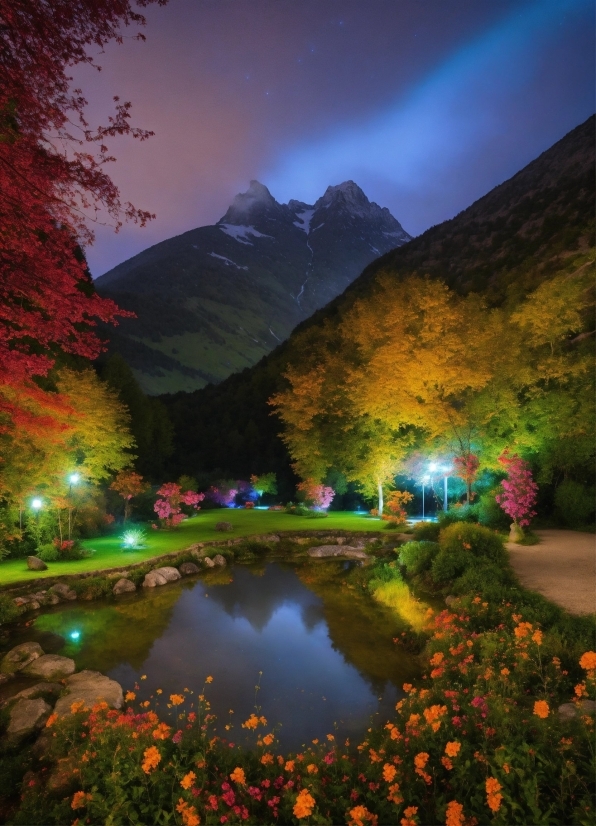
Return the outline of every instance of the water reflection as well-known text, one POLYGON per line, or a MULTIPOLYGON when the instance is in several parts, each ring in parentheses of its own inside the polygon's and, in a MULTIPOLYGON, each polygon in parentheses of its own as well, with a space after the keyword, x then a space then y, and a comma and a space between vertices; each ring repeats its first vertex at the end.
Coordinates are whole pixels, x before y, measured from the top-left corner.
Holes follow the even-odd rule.
POLYGON ((164 697, 187 688, 199 693, 208 674, 215 679, 206 692, 222 725, 228 722, 229 710, 234 710, 231 740, 243 742, 246 734, 239 725, 255 708, 255 687, 262 671, 257 702, 270 723, 281 723, 280 736, 284 748, 294 748, 332 731, 336 723, 341 736, 360 736, 376 714, 382 722, 390 717, 402 683, 412 677, 416 667, 414 659, 397 650, 391 639, 402 629, 393 614, 350 586, 343 563, 315 561, 293 567, 276 562, 266 562, 254 567, 238 566, 132 596, 115 603, 66 606, 42 616, 12 644, 47 633, 60 634, 66 641, 60 652, 74 658, 78 667, 102 670, 129 688, 139 681, 138 700, 144 700, 161 688, 164 697), (81 632, 76 642, 67 636, 73 627, 81 632))

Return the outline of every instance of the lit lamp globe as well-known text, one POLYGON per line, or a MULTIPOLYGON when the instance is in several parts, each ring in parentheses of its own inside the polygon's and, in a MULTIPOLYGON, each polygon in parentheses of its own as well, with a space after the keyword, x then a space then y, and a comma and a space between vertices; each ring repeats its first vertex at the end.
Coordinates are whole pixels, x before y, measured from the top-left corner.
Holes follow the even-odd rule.
POLYGON ((73 484, 77 484, 80 480, 80 474, 78 473, 72 473, 69 477, 69 481, 71 485, 73 484))
POLYGON ((38 511, 42 508, 43 504, 43 502, 41 498, 35 497, 31 502, 31 506, 34 511, 38 511))

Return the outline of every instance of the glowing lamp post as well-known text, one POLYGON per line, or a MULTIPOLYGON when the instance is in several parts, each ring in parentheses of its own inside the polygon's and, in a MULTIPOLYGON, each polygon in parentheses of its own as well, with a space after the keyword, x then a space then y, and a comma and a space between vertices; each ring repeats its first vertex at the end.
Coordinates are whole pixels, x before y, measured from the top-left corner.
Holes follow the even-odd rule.
POLYGON ((37 514, 43 505, 43 502, 41 498, 35 497, 31 502, 31 507, 37 514))
POLYGON ((69 496, 70 504, 68 510, 68 536, 69 540, 71 539, 72 527, 72 513, 73 509, 72 504, 72 489, 73 485, 77 485, 81 478, 80 474, 78 472, 74 472, 68 476, 69 482, 69 496))
POLYGON ((422 522, 425 518, 425 486, 429 483, 430 479, 429 475, 425 475, 422 479, 422 522))
POLYGON ((438 471, 444 475, 444 495, 443 510, 446 511, 448 510, 448 478, 450 471, 451 473, 452 468, 448 466, 441 466, 433 462, 429 464, 429 469, 431 473, 438 471))

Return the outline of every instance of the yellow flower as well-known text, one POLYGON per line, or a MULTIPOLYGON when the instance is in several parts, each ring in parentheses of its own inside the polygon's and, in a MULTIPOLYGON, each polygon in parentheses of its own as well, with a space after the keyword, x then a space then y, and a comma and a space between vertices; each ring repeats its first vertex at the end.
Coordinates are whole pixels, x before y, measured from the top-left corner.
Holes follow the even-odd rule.
POLYGON ((316 802, 308 790, 302 789, 299 793, 292 811, 296 817, 300 819, 310 816, 316 804, 316 802))
POLYGON ((74 810, 84 807, 88 801, 92 800, 92 795, 84 792, 85 791, 79 791, 74 794, 73 799, 71 803, 71 808, 74 810))
POLYGON ((496 779, 492 777, 488 777, 485 785, 487 797, 487 804, 492 811, 496 813, 501 806, 502 796, 499 792, 502 787, 496 779))
POLYGON ((192 771, 188 772, 183 778, 180 783, 181 787, 186 790, 190 789, 193 785, 194 781, 196 778, 196 774, 192 771))
POLYGON ((177 694, 173 694, 171 695, 170 696, 170 700, 172 704, 172 705, 176 706, 181 704, 185 701, 183 695, 177 694))
POLYGON ((543 700, 538 700, 534 704, 533 714, 537 716, 542 719, 548 718, 550 710, 547 702, 543 700))
POLYGON ((159 695, 163 693, 163 690, 159 688, 156 691, 157 694, 159 695))
POLYGON ((446 820, 445 822, 446 826, 464 826, 465 820, 463 814, 463 805, 454 800, 447 804, 446 813, 446 820))
POLYGON ((389 763, 385 763, 383 767, 383 778, 386 782, 391 783, 394 779, 397 773, 395 766, 389 763))
POLYGON ((142 769, 147 775, 154 769, 155 769, 161 760, 161 755, 159 751, 154 745, 145 750, 143 755, 144 759, 142 765, 142 769))
POLYGON ((147 675, 143 675, 139 678, 142 680, 146 680, 147 679, 147 675))
POLYGON ((133 691, 128 691, 125 695, 124 699, 126 700, 124 701, 132 701, 136 699, 136 695, 133 691))
POLYGON ((446 744, 445 749, 445 753, 450 757, 456 757, 461 749, 461 743, 457 741, 451 741, 446 744))
POLYGON ((230 775, 230 779, 240 785, 246 785, 246 779, 244 770, 240 767, 236 767, 230 775))

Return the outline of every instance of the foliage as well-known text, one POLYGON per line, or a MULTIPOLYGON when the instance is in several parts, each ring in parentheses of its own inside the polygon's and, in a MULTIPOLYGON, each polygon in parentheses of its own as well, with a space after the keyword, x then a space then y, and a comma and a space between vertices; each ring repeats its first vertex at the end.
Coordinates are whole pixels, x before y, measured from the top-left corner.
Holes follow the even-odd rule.
POLYGON ((57 546, 53 543, 45 543, 39 547, 37 552, 37 556, 45 562, 52 562, 57 561, 60 557, 60 552, 57 546))
POLYGON ((399 524, 404 524, 407 519, 407 513, 405 507, 414 497, 410 492, 395 490, 390 493, 384 506, 389 513, 389 518, 399 524))
POLYGON ((504 568, 508 566, 508 558, 503 544, 503 540, 499 535, 484 527, 470 523, 460 522, 448 526, 441 530, 439 539, 440 551, 433 561, 431 571, 433 580, 438 584, 454 580, 461 576, 469 569, 477 566, 479 559, 487 560, 504 568))
POLYGON ((456 455, 453 460, 454 470, 455 475, 464 481, 466 485, 466 493, 467 503, 469 504, 471 500, 471 487, 478 473, 479 465, 479 457, 469 451, 461 455, 456 455))
POLYGON ((0 625, 11 622, 17 618, 20 612, 10 596, 4 594, 0 594, 0 625))
POLYGON ((109 487, 118 493, 124 500, 124 523, 130 517, 131 509, 131 500, 145 492, 149 489, 149 485, 143 481, 143 477, 133 471, 128 470, 124 471, 120 471, 109 487))
POLYGON ((555 491, 555 507, 560 518, 569 526, 573 528, 579 528, 588 524, 595 511, 594 489, 581 484, 571 479, 564 479, 555 491))
POLYGON ((531 520, 537 513, 532 509, 536 505, 538 488, 532 477, 532 473, 528 463, 516 455, 510 455, 504 452, 498 460, 506 469, 508 478, 501 483, 504 492, 495 496, 496 500, 507 515, 511 517, 515 523, 522 527, 529 525, 531 520))
POLYGON ((327 510, 333 500, 335 493, 332 488, 318 483, 313 479, 307 479, 297 485, 297 490, 302 500, 307 507, 317 510, 327 510))
POLYGON ((226 481, 222 480, 215 485, 210 487, 206 494, 207 497, 221 507, 230 507, 234 504, 238 491, 238 483, 231 480, 226 481))
POLYGON ((200 503, 205 498, 205 494, 200 494, 190 490, 183 493, 179 485, 175 483, 166 483, 159 488, 157 492, 158 498, 155 503, 154 508, 163 527, 174 528, 187 517, 182 512, 182 504, 186 505, 195 510, 200 509, 200 503))
POLYGON ((439 543, 432 541, 420 540, 408 542, 401 546, 399 550, 399 560, 400 564, 404 565, 409 575, 417 575, 429 570, 440 549, 439 543))
POLYGON ((272 472, 259 475, 251 475, 250 480, 251 485, 258 495, 259 497, 265 494, 269 494, 273 495, 277 494, 277 478, 275 473, 272 472))
POLYGON ((489 490, 480 496, 474 508, 478 518, 478 522, 488 528, 505 530, 509 528, 509 520, 504 512, 497 502, 495 497, 499 490, 489 490))
POLYGON ((418 541, 426 541, 437 542, 439 537, 441 526, 438 522, 418 522, 413 529, 413 538, 418 541))

